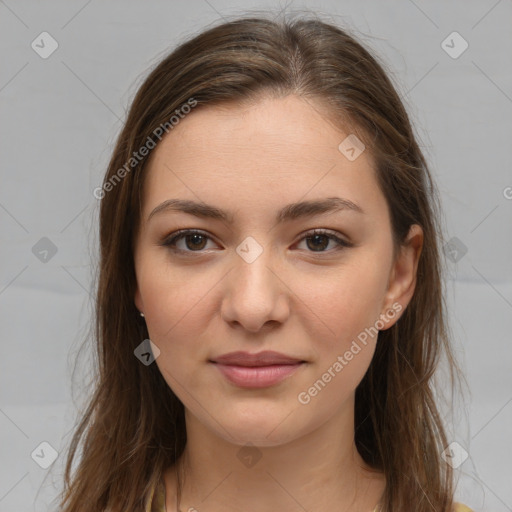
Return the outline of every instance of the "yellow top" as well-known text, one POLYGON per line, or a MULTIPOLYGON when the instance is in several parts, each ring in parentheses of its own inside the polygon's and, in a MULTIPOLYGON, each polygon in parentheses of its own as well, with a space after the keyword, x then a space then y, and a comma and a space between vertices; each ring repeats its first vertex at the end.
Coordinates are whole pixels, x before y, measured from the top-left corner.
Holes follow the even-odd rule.
MULTIPOLYGON (((146 505, 145 512, 166 512, 165 505, 165 489, 164 485, 163 480, 159 480, 158 484, 152 489, 149 499, 146 505)), ((465 505, 456 503, 454 506, 454 512, 474 512, 465 505)), ((373 511, 377 512, 377 508, 373 511)))

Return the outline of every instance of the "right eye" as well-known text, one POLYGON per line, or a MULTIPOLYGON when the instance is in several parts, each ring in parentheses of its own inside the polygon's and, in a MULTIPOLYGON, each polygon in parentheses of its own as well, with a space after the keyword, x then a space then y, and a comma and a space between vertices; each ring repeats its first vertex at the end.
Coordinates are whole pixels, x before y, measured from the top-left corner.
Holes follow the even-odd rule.
POLYGON ((206 233, 196 230, 185 229, 172 234, 171 236, 166 238, 162 245, 168 247, 172 250, 178 252, 200 252, 204 249, 206 240, 211 238, 206 233), (181 248, 176 245, 179 241, 184 240, 185 246, 187 248, 181 248))

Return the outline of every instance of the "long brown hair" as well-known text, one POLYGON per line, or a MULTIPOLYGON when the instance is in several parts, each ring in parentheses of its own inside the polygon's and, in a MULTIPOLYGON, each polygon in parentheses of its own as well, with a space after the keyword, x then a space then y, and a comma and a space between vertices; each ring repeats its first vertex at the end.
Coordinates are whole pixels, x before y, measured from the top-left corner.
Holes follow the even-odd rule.
POLYGON ((328 121, 361 139, 372 156, 380 186, 390 209, 395 250, 399 248, 412 224, 420 224, 424 233, 424 244, 419 263, 415 294, 399 321, 389 329, 380 332, 376 351, 367 373, 356 390, 355 443, 366 463, 384 472, 387 483, 380 510, 384 511, 448 512, 452 507, 453 489, 451 468, 441 460, 441 452, 448 443, 435 399, 433 376, 443 353, 453 378, 455 368, 446 327, 440 244, 439 202, 436 189, 403 105, 382 64, 347 32, 314 16, 274 20, 262 15, 240 18, 217 25, 178 46, 154 68, 138 90, 116 144, 103 183, 100 211, 100 260, 97 291, 95 335, 97 362, 95 389, 72 439, 66 465, 62 507, 63 512, 141 511, 151 488, 161 478, 162 472, 182 455, 186 441, 183 404, 178 400, 154 364, 145 367, 134 355, 134 349, 149 335, 134 303, 136 281, 132 248, 141 212, 141 192, 149 156, 140 156, 138 149, 158 143, 163 128, 168 133, 183 114, 205 105, 256 100, 261 95, 284 96, 295 93, 329 114, 328 121), (71 477, 71 468, 82 442, 81 459, 71 477))

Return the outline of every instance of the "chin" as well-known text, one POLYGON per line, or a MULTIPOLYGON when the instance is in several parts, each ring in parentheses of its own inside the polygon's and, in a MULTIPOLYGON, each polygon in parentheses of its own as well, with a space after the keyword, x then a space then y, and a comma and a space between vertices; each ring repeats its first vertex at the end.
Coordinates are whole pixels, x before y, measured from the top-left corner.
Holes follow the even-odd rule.
POLYGON ((262 447, 270 447, 282 445, 300 437, 302 428, 298 425, 296 420, 289 421, 292 416, 282 408, 274 413, 268 410, 263 408, 259 411, 255 411, 253 406, 252 415, 233 414, 233 409, 229 415, 224 417, 221 423, 224 428, 219 429, 218 425, 214 425, 217 434, 228 442, 242 446, 249 444, 262 447))

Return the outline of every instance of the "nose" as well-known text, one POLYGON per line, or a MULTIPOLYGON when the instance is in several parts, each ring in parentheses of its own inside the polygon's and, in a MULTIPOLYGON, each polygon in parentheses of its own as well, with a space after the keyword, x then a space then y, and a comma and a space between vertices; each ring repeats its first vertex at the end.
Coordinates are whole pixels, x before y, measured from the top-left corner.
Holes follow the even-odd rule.
POLYGON ((283 324, 289 315, 289 289, 286 285, 284 280, 279 274, 279 270, 275 270, 272 264, 270 251, 265 249, 254 261, 250 262, 236 254, 234 258, 233 267, 226 277, 224 295, 221 308, 221 315, 223 319, 234 327, 238 326, 252 333, 260 332, 265 326, 270 327, 275 324, 283 324))

